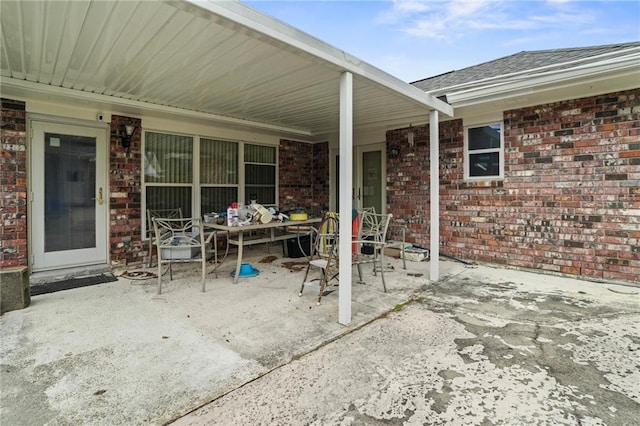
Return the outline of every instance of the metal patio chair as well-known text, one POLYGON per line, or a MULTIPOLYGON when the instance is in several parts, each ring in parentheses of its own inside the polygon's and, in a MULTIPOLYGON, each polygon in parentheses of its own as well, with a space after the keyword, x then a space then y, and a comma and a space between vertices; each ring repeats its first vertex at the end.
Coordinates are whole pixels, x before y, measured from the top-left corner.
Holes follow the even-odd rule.
POLYGON ((148 246, 149 260, 148 267, 151 268, 152 266, 153 252, 152 253, 155 237, 155 232, 153 226, 152 219, 155 218, 178 219, 182 219, 182 208, 175 208, 173 209, 147 209, 147 225, 146 232, 148 240, 148 246))
POLYGON ((389 246, 387 240, 387 232, 392 218, 392 214, 377 214, 370 211, 362 211, 360 218, 360 225, 357 239, 352 242, 356 245, 356 249, 352 256, 352 264, 357 266, 360 283, 364 283, 362 276, 362 265, 367 264, 372 264, 374 277, 379 271, 381 276, 384 292, 387 292, 384 274, 384 249, 389 246))
POLYGON ((191 262, 201 264, 201 282, 202 286, 201 291, 205 292, 206 262, 207 254, 204 230, 201 218, 152 218, 155 234, 154 243, 157 247, 158 259, 158 294, 161 294, 162 286, 162 266, 167 264, 170 277, 172 281, 172 264, 191 262))
POLYGON ((333 212, 327 212, 317 229, 312 233, 313 237, 313 244, 311 252, 308 257, 308 261, 307 266, 300 290, 299 295, 301 297, 311 268, 315 268, 320 270, 320 283, 317 302, 319 306, 324 291, 328 282, 337 277, 339 259, 338 255, 339 237, 338 215, 333 212))

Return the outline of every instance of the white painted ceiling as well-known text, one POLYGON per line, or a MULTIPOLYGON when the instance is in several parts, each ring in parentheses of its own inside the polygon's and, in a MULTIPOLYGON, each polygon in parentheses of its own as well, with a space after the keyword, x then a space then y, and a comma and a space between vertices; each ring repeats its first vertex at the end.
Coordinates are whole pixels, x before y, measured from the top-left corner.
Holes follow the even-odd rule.
POLYGON ((61 93, 86 99, 114 100, 114 104, 145 106, 163 109, 189 111, 211 120, 296 134, 313 139, 337 132, 339 128, 340 77, 347 70, 354 75, 353 111, 354 129, 407 127, 411 122, 428 122, 428 111, 436 109, 449 115, 453 112, 448 105, 344 52, 236 1, 92 1, 88 0, 32 1, 1 0, 0 5, 2 40, 0 52, 2 85, 4 89, 61 93))

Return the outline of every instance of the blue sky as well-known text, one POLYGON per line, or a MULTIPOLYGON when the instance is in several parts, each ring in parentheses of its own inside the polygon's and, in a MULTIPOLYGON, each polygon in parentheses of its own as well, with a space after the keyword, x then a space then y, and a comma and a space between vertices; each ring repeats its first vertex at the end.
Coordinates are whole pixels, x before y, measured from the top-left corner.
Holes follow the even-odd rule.
POLYGON ((405 81, 410 82, 506 56, 525 50, 529 51, 619 43, 640 40, 640 0, 607 1, 537 0, 530 1, 510 0, 307 0, 254 1, 242 0, 247 4, 278 19, 349 53, 405 81))

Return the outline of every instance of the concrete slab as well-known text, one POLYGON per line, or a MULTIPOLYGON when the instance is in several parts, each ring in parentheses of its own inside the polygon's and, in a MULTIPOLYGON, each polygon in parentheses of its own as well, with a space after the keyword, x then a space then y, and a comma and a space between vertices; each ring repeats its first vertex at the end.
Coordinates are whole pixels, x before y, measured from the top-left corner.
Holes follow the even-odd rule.
MULTIPOLYGON (((200 292, 199 273, 191 264, 176 269, 173 282, 165 276, 162 295, 156 295, 156 280, 120 279, 116 282, 37 296, 33 297, 30 308, 1 316, 0 346, 2 394, 0 418, 3 424, 21 425, 56 424, 160 424, 176 418, 207 402, 368 322, 411 297, 426 281, 399 271, 387 273, 389 292, 383 294, 380 278, 370 276, 368 285, 354 284, 353 324, 347 328, 337 323, 337 287, 330 288, 321 305, 316 306, 317 287, 308 286, 301 298, 298 294, 303 275, 300 260, 279 258, 252 249, 245 258, 261 271, 259 276, 243 279, 235 286, 231 279, 232 263, 222 265, 219 279, 209 276, 206 293, 200 292)), ((412 271, 425 270, 426 262, 409 265, 412 271)))
POLYGON ((163 295, 156 296, 156 281, 131 279, 34 297, 29 308, 0 317, 0 335, 2 424, 22 425, 55 424, 163 424, 180 418, 177 424, 373 424, 381 422, 436 423, 463 418, 465 424, 536 421, 568 422, 598 420, 619 424, 640 407, 638 345, 640 341, 638 289, 484 267, 470 268, 454 261, 441 261, 442 283, 428 285, 428 262, 408 262, 409 271, 402 270, 400 260, 392 260, 395 271, 386 274, 389 293, 383 293, 379 277, 368 276, 366 285, 353 283, 353 323, 347 327, 337 324, 337 287, 316 306, 316 292, 308 286, 301 298, 297 296, 303 273, 295 259, 280 259, 252 250, 246 258, 261 274, 232 285, 230 272, 234 265, 222 265, 219 279, 209 278, 206 293, 200 293, 198 273, 184 268, 163 284, 163 295))
POLYGON ((174 425, 302 424, 306 425, 443 424, 483 425, 488 424, 595 424, 636 425, 640 408, 640 289, 588 282, 486 267, 465 270, 425 289, 417 300, 377 320, 218 399, 212 403, 176 421, 174 425))

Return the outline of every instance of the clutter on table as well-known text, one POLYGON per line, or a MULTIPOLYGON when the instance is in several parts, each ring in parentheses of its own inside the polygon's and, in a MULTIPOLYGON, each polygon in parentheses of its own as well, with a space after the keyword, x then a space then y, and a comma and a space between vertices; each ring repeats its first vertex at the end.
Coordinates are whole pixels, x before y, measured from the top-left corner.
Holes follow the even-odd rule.
POLYGON ((204 222, 211 223, 225 224, 229 226, 244 226, 254 224, 266 224, 274 221, 285 222, 291 220, 295 220, 299 221, 308 219, 308 214, 301 209, 295 209, 288 215, 279 211, 273 207, 266 207, 252 200, 250 204, 246 205, 242 203, 236 202, 231 203, 226 211, 217 213, 213 212, 203 214, 204 222))
POLYGON ((307 214, 304 210, 300 209, 296 209, 290 213, 290 219, 293 221, 300 221, 309 219, 307 214))

